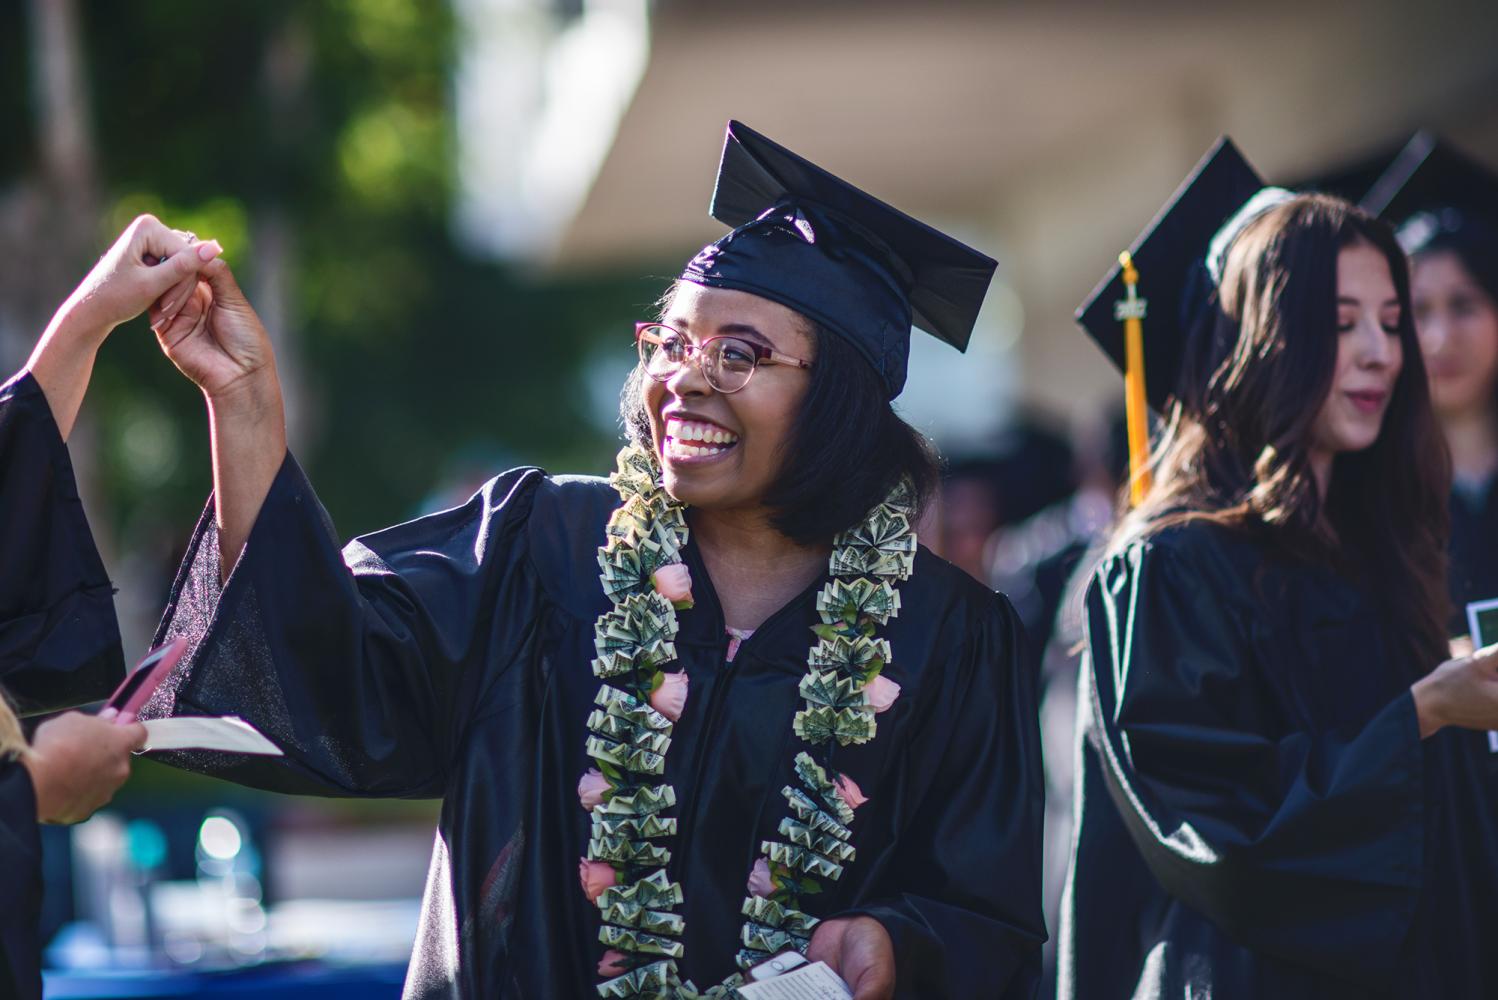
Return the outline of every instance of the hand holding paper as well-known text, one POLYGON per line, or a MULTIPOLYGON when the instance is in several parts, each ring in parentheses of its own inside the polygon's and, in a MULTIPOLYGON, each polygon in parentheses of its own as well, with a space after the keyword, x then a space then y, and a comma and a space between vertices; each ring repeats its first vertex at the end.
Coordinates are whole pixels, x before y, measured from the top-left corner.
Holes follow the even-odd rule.
POLYGON ((831 970, 844 980, 857 1000, 893 1000, 896 983, 896 969, 893 941, 881 922, 865 915, 824 919, 816 927, 807 951, 807 958, 826 963, 831 970))
POLYGON ((757 982, 738 987, 738 993, 746 1000, 850 1000, 853 996, 842 979, 822 961, 801 966, 793 971, 757 982))

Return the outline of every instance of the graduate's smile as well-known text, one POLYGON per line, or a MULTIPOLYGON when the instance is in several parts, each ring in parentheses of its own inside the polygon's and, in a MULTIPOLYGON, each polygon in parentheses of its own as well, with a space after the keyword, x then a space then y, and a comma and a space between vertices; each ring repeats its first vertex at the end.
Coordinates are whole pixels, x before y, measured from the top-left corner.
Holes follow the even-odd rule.
POLYGON ((666 415, 665 427, 666 433, 662 443, 662 459, 672 465, 700 465, 719 460, 737 445, 739 438, 737 434, 718 424, 693 415, 683 414, 666 415))

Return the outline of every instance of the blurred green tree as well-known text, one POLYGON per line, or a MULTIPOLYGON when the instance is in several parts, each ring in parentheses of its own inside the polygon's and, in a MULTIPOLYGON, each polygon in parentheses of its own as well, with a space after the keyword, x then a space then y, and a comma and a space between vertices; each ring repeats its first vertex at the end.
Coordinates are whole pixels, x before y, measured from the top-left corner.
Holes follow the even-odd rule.
MULTIPOLYGON (((11 263, 0 270, 0 358, 19 365, 58 301, 132 216, 148 210, 174 226, 218 239, 275 338, 288 393, 293 446, 345 538, 416 515, 444 479, 529 462, 560 471, 605 471, 616 442, 599 424, 584 362, 606 348, 630 357, 629 325, 660 293, 659 278, 546 278, 466 256, 453 240, 450 216, 454 139, 449 97, 454 28, 448 4, 393 0, 263 1, 251 4, 119 4, 101 0, 33 0, 0 8, 0 227, 11 263)), ((202 397, 163 359, 143 318, 117 330, 102 352, 73 448, 93 518, 116 583, 128 647, 142 643, 164 600, 169 577, 211 484, 202 397)), ((226 787, 145 766, 134 790, 193 785, 199 795, 223 797, 226 787)))
MULTIPOLYGON (((336 0, 311 5, 280 0, 238 5, 118 4, 100 1, 77 8, 99 209, 89 252, 96 252, 137 212, 152 211, 172 225, 219 239, 275 336, 290 390, 293 443, 345 535, 410 517, 454 462, 494 456, 570 470, 603 469, 614 444, 591 421, 579 364, 600 337, 611 335, 627 355, 629 322, 659 293, 659 282, 638 279, 546 280, 465 256, 452 240, 449 213, 454 140, 448 102, 453 25, 449 6, 393 0, 336 0)), ((200 398, 161 358, 143 319, 117 332, 103 352, 89 401, 98 435, 98 499, 116 539, 163 538, 163 524, 184 535, 208 488, 206 436, 200 398)), ((28 48, 27 8, 8 4, 0 17, 0 123, 13 138, 0 153, 0 191, 46 168, 38 155, 35 51, 28 48)), ((81 276, 90 259, 75 248, 68 273, 81 276)))

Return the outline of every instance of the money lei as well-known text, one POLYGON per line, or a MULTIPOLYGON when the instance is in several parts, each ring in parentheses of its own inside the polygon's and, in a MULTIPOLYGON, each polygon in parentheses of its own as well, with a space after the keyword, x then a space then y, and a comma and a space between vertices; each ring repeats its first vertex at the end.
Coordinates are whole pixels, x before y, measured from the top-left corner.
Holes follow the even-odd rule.
MULTIPOLYGON (((679 978, 677 961, 683 957, 682 887, 666 874, 678 820, 662 815, 677 802, 673 787, 662 780, 674 723, 651 707, 649 697, 676 656, 677 608, 653 589, 652 576, 662 567, 679 563, 689 535, 684 510, 661 486, 655 455, 643 447, 621 449, 610 482, 623 501, 611 516, 598 554, 603 588, 615 606, 596 621, 594 673, 603 680, 588 721, 587 750, 610 785, 593 811, 587 859, 613 865, 618 881, 596 899, 603 918, 599 941, 624 954, 623 973, 597 984, 601 998, 669 1000, 733 1000, 744 980, 739 973, 703 991, 679 978)), ((826 881, 838 879, 856 854, 851 844, 853 812, 825 763, 834 746, 868 742, 876 733, 875 712, 864 690, 890 661, 890 645, 874 632, 900 611, 895 581, 910 578, 917 542, 910 523, 914 498, 903 485, 878 505, 857 526, 836 536, 828 566, 832 579, 816 596, 819 623, 799 691, 806 706, 793 717, 793 732, 812 748, 796 755, 793 781, 781 790, 789 809, 777 828, 777 838, 760 844, 773 889, 766 897, 751 895, 743 901, 738 964, 742 970, 790 947, 805 953, 818 920, 801 909, 803 897, 821 892, 826 881)))

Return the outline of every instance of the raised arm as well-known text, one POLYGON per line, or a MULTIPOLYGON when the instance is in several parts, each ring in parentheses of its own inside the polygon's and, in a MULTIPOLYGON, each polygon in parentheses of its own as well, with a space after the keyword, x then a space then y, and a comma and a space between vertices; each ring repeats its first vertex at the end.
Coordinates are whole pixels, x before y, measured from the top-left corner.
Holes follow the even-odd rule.
POLYGON ((205 266, 191 295, 179 304, 166 297, 151 310, 161 348, 179 369, 203 391, 209 408, 216 519, 219 537, 221 579, 228 579, 287 453, 284 408, 269 336, 224 261, 218 259, 205 266))
POLYGON ((175 303, 189 295, 205 262, 219 254, 217 243, 197 243, 190 235, 173 231, 148 215, 135 219, 57 311, 21 373, 0 383, 0 683, 22 713, 52 712, 102 697, 120 680, 124 666, 110 583, 83 510, 65 442, 73 426, 100 346, 113 328, 144 311, 155 298, 175 303))

